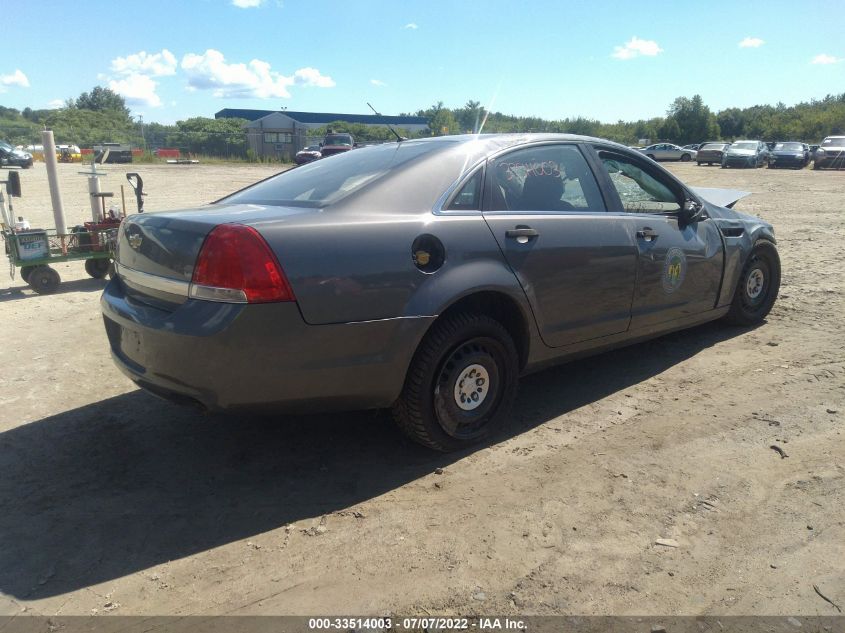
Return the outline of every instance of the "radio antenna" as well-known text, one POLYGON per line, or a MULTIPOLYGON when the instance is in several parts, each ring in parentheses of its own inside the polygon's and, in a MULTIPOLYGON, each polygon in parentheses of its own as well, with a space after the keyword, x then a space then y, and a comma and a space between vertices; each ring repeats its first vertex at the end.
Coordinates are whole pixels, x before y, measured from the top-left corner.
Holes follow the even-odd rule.
MULTIPOLYGON (((399 135, 396 131, 390 124, 386 124, 388 128, 397 138, 397 142, 401 142, 408 139, 399 135)), ((366 102, 372 111, 378 116, 383 116, 368 102, 366 102)))

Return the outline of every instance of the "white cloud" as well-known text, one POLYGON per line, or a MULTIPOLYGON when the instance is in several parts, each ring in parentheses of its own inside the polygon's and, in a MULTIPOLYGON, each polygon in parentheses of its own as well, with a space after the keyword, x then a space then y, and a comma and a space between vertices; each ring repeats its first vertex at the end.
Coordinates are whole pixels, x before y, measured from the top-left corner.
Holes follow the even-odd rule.
POLYGON ((109 88, 125 98, 127 105, 132 106, 158 107, 162 105, 161 100, 156 93, 157 83, 148 76, 136 73, 128 75, 121 79, 117 80, 113 80, 109 82, 109 88))
POLYGON ((370 83, 371 84, 378 87, 384 87, 388 85, 383 81, 378 79, 372 79, 371 78, 370 83))
POLYGON ((188 53, 182 58, 181 67, 188 76, 188 90, 213 90, 214 97, 227 98, 290 98, 288 88, 294 84, 321 87, 332 87, 336 84, 330 77, 322 75, 319 70, 309 67, 299 69, 289 76, 273 71, 269 63, 259 60, 253 60, 248 63, 227 63, 224 56, 220 51, 209 49, 203 54, 188 53))
POLYGON ((757 48, 761 46, 765 43, 762 39, 754 37, 747 37, 739 42, 738 46, 744 48, 757 48))
POLYGON ((294 76, 295 81, 297 84, 304 85, 327 88, 336 86, 335 82, 330 77, 324 76, 316 69, 311 67, 307 67, 295 71, 294 76))
POLYGON ((177 59, 168 49, 162 49, 161 53, 147 53, 143 51, 123 57, 117 57, 110 63, 112 72, 122 75, 138 74, 152 76, 160 76, 175 75, 177 66, 177 59))
POLYGON ((838 63, 844 60, 827 54, 819 54, 812 59, 811 63, 825 65, 838 63))
POLYGON ((640 56, 655 56, 663 51, 655 41, 648 40, 644 40, 635 36, 623 46, 618 46, 614 47, 613 57, 618 59, 625 60, 640 56))
POLYGON ((414 30, 418 29, 418 25, 416 23, 410 22, 412 23, 408 23, 402 28, 407 29, 414 30))
POLYGON ((5 91, 5 86, 15 86, 27 88, 31 86, 26 75, 21 70, 17 69, 13 73, 9 74, 0 75, 0 91, 5 91))
POLYGON ((232 5, 236 7, 244 9, 249 8, 255 8, 261 6, 264 2, 264 0, 232 0, 232 5))

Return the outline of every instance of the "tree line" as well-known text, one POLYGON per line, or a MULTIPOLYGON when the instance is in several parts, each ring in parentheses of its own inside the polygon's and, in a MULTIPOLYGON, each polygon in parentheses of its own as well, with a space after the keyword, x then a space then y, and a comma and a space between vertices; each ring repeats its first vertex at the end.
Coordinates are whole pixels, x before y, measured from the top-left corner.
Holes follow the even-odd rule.
MULTIPOLYGON (((605 138, 629 145, 637 144, 642 139, 673 142, 683 145, 711 140, 758 139, 766 141, 793 140, 816 143, 829 134, 845 134, 845 93, 786 107, 783 103, 712 111, 699 96, 675 98, 663 116, 644 120, 607 123, 583 117, 549 120, 537 117, 522 117, 487 111, 479 101, 468 100, 462 107, 448 108, 440 101, 425 109, 403 114, 425 117, 429 122, 429 131, 412 133, 402 129, 396 130, 406 138, 441 134, 515 132, 564 132, 605 138)), ((168 125, 133 118, 123 98, 109 89, 98 86, 74 99, 68 99, 60 109, 21 110, 0 106, 0 138, 14 144, 40 144, 40 131, 46 127, 52 129, 57 143, 77 144, 85 148, 104 141, 127 143, 150 150, 161 147, 175 147, 189 153, 226 157, 251 158, 244 127, 246 120, 193 117, 168 125)), ((322 136, 327 128, 352 133, 359 142, 389 141, 396 137, 386 126, 371 127, 339 121, 310 132, 308 136, 322 136)))

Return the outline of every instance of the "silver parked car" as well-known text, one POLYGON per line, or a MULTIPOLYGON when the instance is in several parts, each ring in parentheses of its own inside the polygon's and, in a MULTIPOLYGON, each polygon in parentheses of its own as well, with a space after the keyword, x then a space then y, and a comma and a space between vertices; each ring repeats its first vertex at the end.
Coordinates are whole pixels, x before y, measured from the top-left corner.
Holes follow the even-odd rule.
POLYGON ((762 322, 776 300, 781 268, 771 224, 729 209, 744 192, 690 188, 653 161, 619 144, 589 137, 545 134, 435 137, 367 147, 288 170, 199 209, 129 216, 119 230, 114 276, 100 299, 106 331, 116 365, 140 386, 160 396, 214 410, 262 409, 293 411, 392 407, 398 425, 414 440, 438 450, 454 450, 484 440, 507 420, 519 376, 551 364, 721 318, 744 325, 762 322))
POLYGON ((814 169, 818 169, 830 167, 837 168, 841 168, 845 167, 845 136, 828 136, 823 141, 816 151, 814 158, 814 169))
POLYGON ((687 162, 696 159, 697 154, 696 150, 686 147, 680 147, 676 145, 668 143, 658 143, 638 150, 653 160, 660 161, 671 161, 675 160, 687 162))

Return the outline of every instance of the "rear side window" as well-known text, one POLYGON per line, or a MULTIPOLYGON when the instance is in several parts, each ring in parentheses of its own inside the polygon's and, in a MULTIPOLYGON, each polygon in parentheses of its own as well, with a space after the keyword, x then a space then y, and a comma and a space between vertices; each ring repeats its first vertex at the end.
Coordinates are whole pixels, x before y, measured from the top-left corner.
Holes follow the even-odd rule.
POLYGON ((511 152, 492 160, 488 168, 488 172, 491 183, 489 208, 493 211, 513 210, 518 211, 606 211, 604 203, 594 176, 577 146, 569 144, 531 146, 511 152))
POLYGON ((679 211, 682 205, 673 189, 672 183, 660 174, 646 169, 644 165, 628 157, 611 152, 599 150, 599 157, 607 172, 610 179, 620 198, 625 211, 640 213, 671 213, 679 211))
POLYGON ((314 161, 279 174, 218 201, 228 203, 294 206, 305 207, 323 207, 331 205, 398 170, 408 166, 428 154, 444 150, 445 144, 403 142, 393 143, 353 150, 326 160, 314 161))
POLYGON ((454 196, 448 206, 447 210, 464 211, 480 210, 481 187, 483 178, 483 170, 478 169, 466 182, 454 196))

